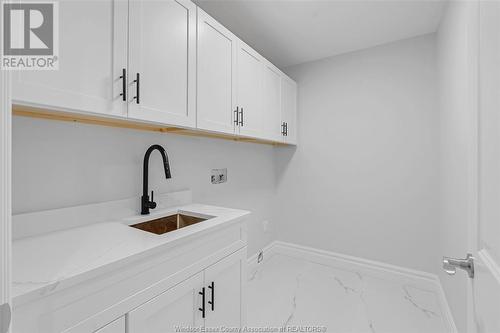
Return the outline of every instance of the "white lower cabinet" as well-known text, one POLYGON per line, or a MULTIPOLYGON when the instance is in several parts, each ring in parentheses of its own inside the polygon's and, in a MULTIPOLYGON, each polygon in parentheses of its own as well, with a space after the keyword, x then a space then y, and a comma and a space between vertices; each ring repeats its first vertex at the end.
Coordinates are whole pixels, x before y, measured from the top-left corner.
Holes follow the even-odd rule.
POLYGON ((141 253, 140 257, 128 258, 129 262, 119 267, 106 267, 106 272, 90 279, 83 277, 81 282, 43 295, 34 295, 34 299, 18 301, 13 310, 13 324, 16 333, 136 333, 175 332, 177 327, 188 327, 222 326, 238 328, 246 324, 245 319, 244 298, 246 283, 247 230, 246 219, 247 212, 231 210, 229 217, 220 216, 220 224, 212 228, 208 226, 203 233, 194 233, 191 237, 179 238, 174 242, 161 245, 151 251, 141 253))
POLYGON ((127 314, 128 333, 159 333, 181 331, 191 328, 215 328, 223 326, 239 328, 243 325, 244 315, 243 298, 242 298, 244 283, 246 250, 242 249, 180 283, 135 309, 127 314))
POLYGON ((127 314, 128 322, 128 333, 159 333, 180 331, 184 328, 194 327, 198 327, 203 324, 202 312, 198 309, 202 307, 202 296, 199 294, 202 288, 203 282, 203 271, 179 284, 127 314))
POLYGON ((208 328, 216 328, 221 326, 238 328, 243 325, 245 312, 243 294, 244 289, 246 260, 245 251, 240 251, 211 266, 205 270, 205 285, 208 289, 207 309, 205 325, 208 328))
POLYGON ((125 333, 126 331, 125 316, 122 317, 112 322, 98 330, 94 333, 125 333))

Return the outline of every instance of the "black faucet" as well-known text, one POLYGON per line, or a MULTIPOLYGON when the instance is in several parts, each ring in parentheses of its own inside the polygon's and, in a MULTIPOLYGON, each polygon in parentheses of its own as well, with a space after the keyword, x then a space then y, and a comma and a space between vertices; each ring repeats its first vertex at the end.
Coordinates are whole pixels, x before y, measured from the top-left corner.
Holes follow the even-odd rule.
POLYGON ((166 178, 170 180, 171 176, 169 162, 167 154, 165 150, 162 146, 158 145, 153 145, 148 148, 144 157, 143 172, 143 194, 141 200, 141 214, 146 215, 150 213, 149 210, 156 208, 156 204, 154 201, 154 195, 152 190, 151 195, 151 202, 148 195, 148 177, 149 159, 151 154, 154 150, 158 150, 162 156, 164 169, 166 178))

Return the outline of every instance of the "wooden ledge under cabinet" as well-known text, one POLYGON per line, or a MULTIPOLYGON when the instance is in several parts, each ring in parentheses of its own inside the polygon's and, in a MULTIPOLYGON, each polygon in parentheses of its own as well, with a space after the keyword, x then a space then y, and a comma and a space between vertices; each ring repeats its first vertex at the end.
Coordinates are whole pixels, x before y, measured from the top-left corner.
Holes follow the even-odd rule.
POLYGON ((52 110, 34 107, 14 104, 12 110, 14 116, 28 117, 42 119, 59 121, 74 122, 104 126, 156 132, 167 133, 189 136, 214 138, 235 141, 251 143, 264 144, 276 146, 288 146, 285 143, 261 139, 241 137, 236 135, 208 132, 197 129, 188 129, 179 127, 143 122, 137 120, 131 119, 94 115, 52 110))

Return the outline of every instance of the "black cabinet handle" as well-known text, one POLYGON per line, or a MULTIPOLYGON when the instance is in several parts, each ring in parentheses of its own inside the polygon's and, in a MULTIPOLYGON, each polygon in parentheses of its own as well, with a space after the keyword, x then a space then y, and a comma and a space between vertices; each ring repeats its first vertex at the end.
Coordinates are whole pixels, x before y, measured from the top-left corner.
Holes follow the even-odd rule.
POLYGON ((211 310, 214 311, 214 306, 215 290, 215 285, 213 281, 212 281, 210 286, 207 287, 210 289, 211 289, 211 301, 207 301, 209 302, 207 303, 211 305, 211 310))
POLYGON ((203 287, 201 292, 199 292, 199 295, 202 295, 202 307, 198 309, 202 312, 202 318, 205 318, 205 287, 203 287))
POLYGON ((133 98, 136 102, 138 105, 140 102, 140 75, 138 72, 136 75, 136 79, 132 82, 136 83, 136 96, 133 98))
POLYGON ((241 107, 240 116, 241 114, 240 125, 241 126, 243 127, 244 125, 244 118, 243 111, 244 113, 243 108, 244 107, 241 107))
POLYGON ((124 67, 122 70, 122 75, 118 78, 122 79, 122 93, 120 93, 120 96, 122 96, 122 100, 124 101, 128 100, 126 98, 126 88, 127 90, 126 83, 126 70, 124 67))
POLYGON ((239 124, 239 107, 237 106, 236 110, 234 110, 235 115, 235 119, 234 122, 237 127, 239 124))
POLYGON ((285 136, 288 136, 288 124, 289 123, 285 122, 285 136))
POLYGON ((282 128, 281 132, 282 136, 285 136, 285 122, 282 122, 281 127, 282 128))

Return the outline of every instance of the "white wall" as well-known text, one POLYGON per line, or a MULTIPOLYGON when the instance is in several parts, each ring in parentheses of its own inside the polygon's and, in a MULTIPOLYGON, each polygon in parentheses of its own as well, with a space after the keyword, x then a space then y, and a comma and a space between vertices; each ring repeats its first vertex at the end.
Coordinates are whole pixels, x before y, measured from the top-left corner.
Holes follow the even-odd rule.
MULTIPOLYGON (((474 202, 474 179, 476 155, 474 155, 476 116, 471 100, 475 82, 473 64, 474 59, 475 39, 472 35, 477 14, 474 2, 462 1, 451 1, 443 18, 437 37, 438 54, 437 61, 439 87, 441 124, 440 128, 441 140, 441 191, 442 213, 440 226, 439 253, 447 256, 463 258, 468 251, 468 226, 475 213, 474 202)), ((468 279, 467 275, 458 273, 454 276, 449 276, 439 269, 439 275, 454 317, 456 325, 460 332, 467 332, 467 303, 466 294, 468 279)))
POLYGON ((278 239, 435 273, 437 260, 438 186, 438 116, 436 98, 435 57, 435 39, 432 34, 357 52, 292 67, 285 70, 298 82, 299 144, 297 149, 276 150, 278 214, 279 223, 277 233, 278 239))
POLYGON ((142 194, 142 168, 144 153, 151 144, 159 143, 167 150, 171 164, 172 180, 165 180, 160 155, 156 152, 151 156, 149 188, 159 192, 166 192, 189 188, 193 191, 194 201, 234 208, 248 209, 253 212, 249 221, 249 256, 273 239, 271 220, 269 233, 263 233, 261 221, 270 219, 275 186, 273 155, 273 147, 264 145, 239 143, 214 139, 187 137, 106 127, 14 117, 13 122, 13 214, 128 198, 142 194), (210 169, 228 167, 228 183, 215 185, 210 184, 210 169))

